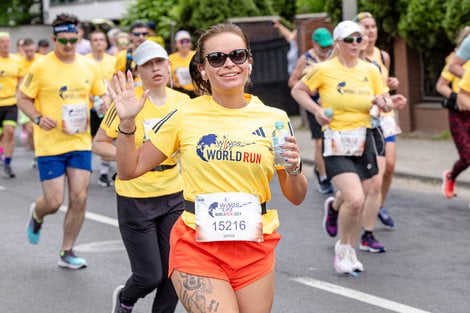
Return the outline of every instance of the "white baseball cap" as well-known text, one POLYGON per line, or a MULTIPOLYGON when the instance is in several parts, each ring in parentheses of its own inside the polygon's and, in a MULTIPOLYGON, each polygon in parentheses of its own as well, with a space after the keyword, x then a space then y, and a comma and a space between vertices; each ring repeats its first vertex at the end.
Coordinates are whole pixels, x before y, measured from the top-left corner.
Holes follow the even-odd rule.
POLYGON ((348 20, 339 23, 335 28, 333 32, 333 36, 334 40, 341 40, 347 37, 356 32, 362 34, 360 35, 364 35, 360 28, 358 24, 352 21, 348 20))
POLYGON ((134 52, 134 56, 133 54, 135 64, 139 66, 154 58, 169 59, 167 51, 159 44, 155 42, 150 40, 146 40, 141 44, 138 47, 134 52))
POLYGON ((181 30, 177 32, 175 36, 175 40, 178 41, 182 39, 191 39, 191 36, 189 32, 184 30, 181 30))

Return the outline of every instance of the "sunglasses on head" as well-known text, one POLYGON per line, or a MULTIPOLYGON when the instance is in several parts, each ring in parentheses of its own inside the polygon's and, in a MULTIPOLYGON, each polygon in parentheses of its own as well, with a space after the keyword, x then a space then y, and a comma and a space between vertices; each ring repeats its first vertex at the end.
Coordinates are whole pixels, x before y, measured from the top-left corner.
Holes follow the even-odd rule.
POLYGON ((362 42, 363 38, 360 36, 352 37, 354 36, 350 36, 343 39, 344 42, 349 44, 354 43, 358 44, 362 42))
POLYGON ((145 38, 148 34, 148 32, 133 32, 133 35, 136 37, 144 36, 145 38))
POLYGON ((69 43, 73 45, 74 44, 78 41, 78 38, 72 38, 68 39, 64 38, 56 38, 56 41, 62 44, 63 45, 67 45, 69 43))
POLYGON ((215 68, 223 66, 225 64, 227 57, 235 64, 239 65, 245 63, 249 55, 249 51, 246 49, 236 49, 227 54, 222 52, 215 52, 207 54, 205 57, 210 65, 215 68))

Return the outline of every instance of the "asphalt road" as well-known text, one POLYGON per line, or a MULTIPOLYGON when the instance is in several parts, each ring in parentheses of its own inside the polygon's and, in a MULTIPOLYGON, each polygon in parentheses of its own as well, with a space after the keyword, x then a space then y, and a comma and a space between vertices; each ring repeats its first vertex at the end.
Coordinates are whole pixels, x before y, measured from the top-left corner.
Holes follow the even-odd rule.
MULTIPOLYGON (((463 194, 452 200, 446 200, 440 195, 439 186, 401 179, 395 180, 388 204, 398 227, 391 232, 378 223, 376 235, 386 246, 388 252, 381 254, 359 253, 359 258, 363 263, 366 271, 358 277, 348 277, 335 273, 332 267, 334 239, 328 237, 321 227, 323 201, 326 197, 315 192, 313 178, 309 175, 309 192, 303 204, 295 208, 283 199, 276 180, 272 184, 273 197, 268 206, 279 209, 281 224, 279 231, 283 236, 277 250, 276 277, 276 292, 273 312, 371 312, 397 312, 416 313, 433 312, 470 313, 468 296, 470 288, 470 251, 467 246, 470 235, 470 210, 463 194)), ((62 234, 63 211, 46 218, 39 245, 31 246, 26 242, 25 228, 30 203, 41 193, 37 172, 29 167, 31 154, 19 147, 13 163, 18 178, 8 180, 0 177, 0 312, 17 313, 32 312, 36 313, 67 312, 107 313, 111 311, 111 294, 116 286, 126 281, 130 271, 127 256, 123 248, 116 222, 115 197, 112 189, 96 186, 97 173, 93 173, 93 182, 89 189, 88 212, 93 213, 85 222, 77 243, 78 254, 86 258, 89 264, 87 269, 76 271, 59 269, 57 263, 62 234)), ((136 304, 135 313, 151 312, 151 295, 150 295, 136 304)), ((305 166, 305 173, 310 174, 312 169, 305 166)), ((185 312, 180 305, 176 312, 185 312)))

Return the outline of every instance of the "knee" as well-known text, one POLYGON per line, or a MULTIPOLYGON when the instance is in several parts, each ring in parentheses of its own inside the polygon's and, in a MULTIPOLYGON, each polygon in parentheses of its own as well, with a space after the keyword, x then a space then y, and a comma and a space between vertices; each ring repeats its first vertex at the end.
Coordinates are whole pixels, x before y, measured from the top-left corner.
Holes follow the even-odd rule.
POLYGON ((75 192, 70 193, 69 199, 70 197, 70 202, 74 204, 75 205, 72 205, 73 208, 79 210, 84 210, 86 201, 87 199, 87 194, 86 189, 85 191, 75 192))
POLYGON ((163 277, 162 273, 157 271, 150 271, 145 273, 145 275, 135 275, 134 277, 135 281, 140 287, 140 288, 148 290, 150 292, 157 288, 158 288, 162 281, 163 277))
POLYGON ((45 198, 44 201, 47 207, 50 211, 53 211, 50 213, 54 213, 58 211, 60 207, 63 203, 63 198, 62 198, 59 196, 54 196, 56 197, 45 198))
POLYGON ((350 212, 350 213, 355 214, 360 214, 362 210, 364 203, 364 195, 360 194, 361 195, 351 195, 344 200, 345 204, 350 212))
POLYGON ((4 139, 7 141, 9 141, 13 140, 14 136, 14 134, 15 128, 10 126, 5 126, 3 132, 4 139))
POLYGON ((393 175, 395 168, 395 161, 393 160, 387 160, 386 164, 385 173, 386 176, 390 176, 393 175))

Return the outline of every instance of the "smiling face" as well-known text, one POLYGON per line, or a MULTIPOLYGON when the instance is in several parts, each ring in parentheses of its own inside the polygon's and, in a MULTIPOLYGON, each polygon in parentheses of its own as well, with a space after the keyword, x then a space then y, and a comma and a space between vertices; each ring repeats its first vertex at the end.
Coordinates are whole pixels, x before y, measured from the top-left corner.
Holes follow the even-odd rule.
POLYGON ((247 49, 247 46, 244 40, 237 34, 229 32, 223 32, 215 35, 207 39, 204 45, 203 56, 204 54, 204 63, 199 67, 205 71, 205 78, 209 80, 213 94, 219 92, 243 92, 246 83, 249 75, 249 65, 251 62, 249 56, 243 64, 235 64, 228 56, 226 59, 224 64, 219 67, 213 67, 207 60, 206 56, 211 53, 220 52, 227 54, 238 49, 247 49))
POLYGON ((140 77, 142 81, 144 86, 147 88, 157 87, 162 85, 166 85, 169 79, 169 62, 167 59, 159 58, 154 58, 139 66, 138 66, 137 70, 140 77))
POLYGON ((360 21, 360 24, 364 27, 365 33, 368 37, 369 42, 371 42, 375 44, 378 35, 378 31, 375 19, 371 17, 367 17, 369 18, 365 18, 360 21))

